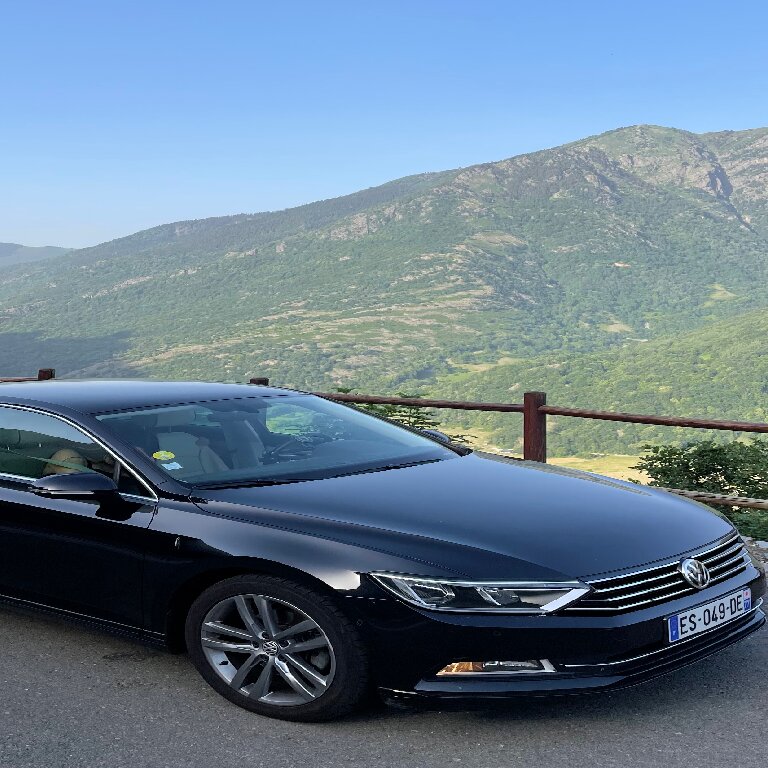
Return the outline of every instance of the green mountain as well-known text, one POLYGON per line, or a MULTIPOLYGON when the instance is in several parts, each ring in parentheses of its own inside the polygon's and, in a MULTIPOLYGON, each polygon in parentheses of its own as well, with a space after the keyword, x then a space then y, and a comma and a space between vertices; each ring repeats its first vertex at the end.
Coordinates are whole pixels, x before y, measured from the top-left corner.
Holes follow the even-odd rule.
MULTIPOLYGON (((746 404, 759 405, 765 381, 753 356, 759 357, 768 294, 768 129, 700 134, 653 126, 634 126, 544 151, 467 168, 406 178, 369 190, 284 211, 167 224, 41 264, 24 264, 5 269, 0 280, 0 370, 18 372, 46 365, 72 375, 143 375, 240 380, 262 374, 281 384, 317 389, 343 385, 370 392, 423 391, 476 398, 513 399, 524 389, 546 387, 552 402, 680 413, 747 417, 746 404), (696 361, 685 349, 703 350, 696 361)), ((636 433, 617 434, 616 425, 573 423, 552 433, 555 451, 615 449, 622 440, 637 441, 636 433)), ((472 416, 471 424, 482 425, 510 444, 509 418, 472 416)))
POLYGON ((35 247, 30 247, 21 245, 14 243, 0 243, 0 267, 5 267, 16 264, 24 264, 37 261, 45 260, 68 253, 72 249, 51 246, 35 247))

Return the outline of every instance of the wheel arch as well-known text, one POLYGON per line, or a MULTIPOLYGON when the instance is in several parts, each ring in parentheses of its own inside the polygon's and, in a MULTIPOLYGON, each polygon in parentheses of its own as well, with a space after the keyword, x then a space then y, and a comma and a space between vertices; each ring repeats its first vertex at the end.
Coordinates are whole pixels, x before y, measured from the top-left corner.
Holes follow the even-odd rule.
POLYGON ((340 598, 339 592, 319 577, 308 572, 279 562, 256 558, 244 558, 232 562, 213 564, 208 568, 194 575, 177 587, 170 599, 166 616, 165 638, 168 646, 173 652, 184 652, 186 648, 184 633, 186 618, 192 605, 199 595, 212 586, 227 579, 246 575, 263 576, 271 576, 288 579, 330 597, 342 611, 354 620, 348 609, 348 601, 340 598))

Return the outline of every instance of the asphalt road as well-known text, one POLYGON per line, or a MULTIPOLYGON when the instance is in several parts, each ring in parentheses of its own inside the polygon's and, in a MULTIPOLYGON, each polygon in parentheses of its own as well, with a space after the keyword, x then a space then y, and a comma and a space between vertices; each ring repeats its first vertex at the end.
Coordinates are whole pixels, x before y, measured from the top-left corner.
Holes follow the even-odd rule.
POLYGON ((261 718, 238 709, 207 688, 184 656, 175 656, 48 618, 23 615, 0 609, 0 767, 7 768, 105 767, 220 768, 346 766, 427 768, 465 765, 473 768, 567 766, 571 768, 658 766, 766 768, 768 764, 768 634, 766 630, 714 657, 640 687, 614 693, 548 701, 516 702, 500 711, 434 711, 387 709, 331 724, 293 724, 261 718))

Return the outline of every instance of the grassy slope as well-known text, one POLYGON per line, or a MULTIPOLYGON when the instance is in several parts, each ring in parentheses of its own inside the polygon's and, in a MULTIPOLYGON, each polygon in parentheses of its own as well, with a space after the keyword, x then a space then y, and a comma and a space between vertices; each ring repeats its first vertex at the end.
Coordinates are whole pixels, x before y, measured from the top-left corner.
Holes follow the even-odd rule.
POLYGON ((624 480, 634 480, 646 483, 648 479, 643 472, 633 469, 638 461, 638 456, 609 454, 596 454, 586 457, 554 457, 549 462, 556 465, 616 478, 624 480))

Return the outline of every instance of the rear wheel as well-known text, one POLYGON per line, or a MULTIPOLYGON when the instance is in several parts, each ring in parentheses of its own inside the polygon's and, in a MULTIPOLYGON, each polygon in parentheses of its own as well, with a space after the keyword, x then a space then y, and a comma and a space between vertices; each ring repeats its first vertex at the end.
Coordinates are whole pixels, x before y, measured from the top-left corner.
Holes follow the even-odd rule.
POLYGON ((240 706, 266 716, 299 721, 317 721, 337 718, 356 709, 367 695, 368 669, 364 646, 354 626, 329 598, 294 582, 269 576, 242 576, 220 582, 203 592, 193 604, 187 617, 185 633, 189 654, 201 675, 219 693, 240 706))

